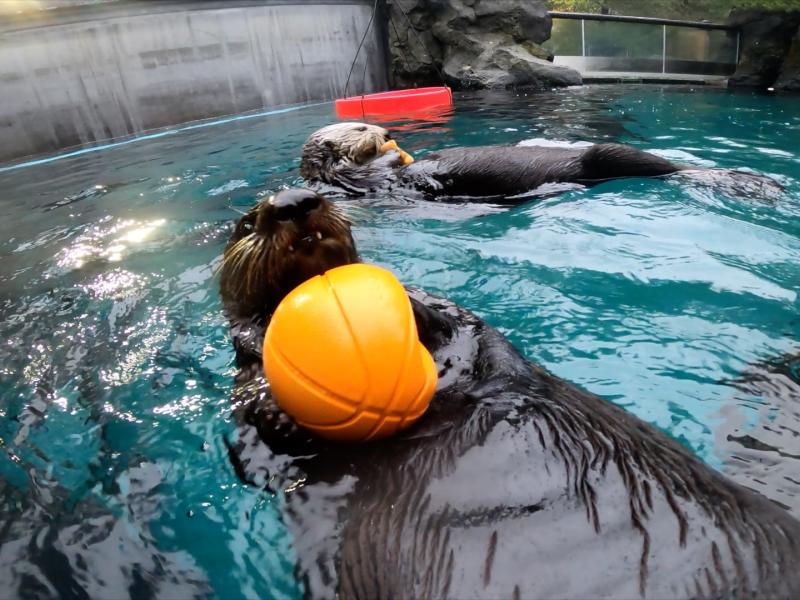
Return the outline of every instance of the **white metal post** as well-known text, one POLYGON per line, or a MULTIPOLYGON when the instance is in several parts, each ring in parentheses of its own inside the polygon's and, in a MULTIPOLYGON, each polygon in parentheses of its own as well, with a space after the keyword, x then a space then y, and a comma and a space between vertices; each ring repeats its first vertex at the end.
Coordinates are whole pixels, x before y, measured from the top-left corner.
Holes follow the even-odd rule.
POLYGON ((586 56, 585 30, 585 20, 581 18, 581 22, 582 44, 582 57, 586 56))

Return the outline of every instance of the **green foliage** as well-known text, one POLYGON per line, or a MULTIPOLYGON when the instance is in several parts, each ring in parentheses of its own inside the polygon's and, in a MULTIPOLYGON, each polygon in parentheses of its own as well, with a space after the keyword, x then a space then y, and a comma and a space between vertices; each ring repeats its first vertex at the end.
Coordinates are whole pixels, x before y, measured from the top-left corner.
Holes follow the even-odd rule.
POLYGON ((603 6, 610 9, 612 13, 636 16, 645 16, 665 18, 700 19, 724 19, 734 9, 758 9, 782 11, 800 11, 800 0, 545 0, 545 4, 552 10, 598 13, 603 6))
POLYGON ((592 13, 599 12, 602 4, 601 0, 544 0, 549 10, 553 10, 569 12, 585 12, 592 13))

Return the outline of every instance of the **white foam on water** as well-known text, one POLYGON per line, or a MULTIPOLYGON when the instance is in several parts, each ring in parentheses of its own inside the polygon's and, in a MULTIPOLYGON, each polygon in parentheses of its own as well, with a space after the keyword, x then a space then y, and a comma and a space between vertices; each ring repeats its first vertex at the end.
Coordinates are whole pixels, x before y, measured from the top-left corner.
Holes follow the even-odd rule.
POLYGON ((705 167, 712 167, 717 166, 715 162, 710 160, 701 158, 685 150, 673 149, 649 149, 645 151, 650 153, 672 161, 682 162, 705 167))
POLYGON ((777 157, 786 158, 793 158, 796 156, 789 152, 782 150, 772 148, 762 147, 756 147, 755 150, 768 155, 777 157))
POLYGON ((250 184, 245 180, 239 179, 235 179, 229 181, 222 185, 211 189, 207 191, 207 196, 215 196, 224 194, 243 187, 246 187, 250 184))
POLYGON ((544 147, 567 148, 585 148, 594 145, 590 142, 581 141, 575 142, 571 142, 563 140, 551 140, 543 138, 535 138, 521 141, 516 146, 529 147, 544 147))

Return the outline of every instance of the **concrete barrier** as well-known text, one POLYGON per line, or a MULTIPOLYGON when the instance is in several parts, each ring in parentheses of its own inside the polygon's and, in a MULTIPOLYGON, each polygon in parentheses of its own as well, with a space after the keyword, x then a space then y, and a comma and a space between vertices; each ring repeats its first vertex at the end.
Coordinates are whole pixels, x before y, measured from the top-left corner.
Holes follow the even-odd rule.
MULTIPOLYGON (((199 2, 165 0, 160 2, 111 3, 40 12, 0 22, 0 162, 116 138, 180 123, 287 104, 331 99, 340 96, 358 45, 370 20, 372 1, 282 2, 236 0, 199 2)), ((368 92, 386 88, 386 64, 381 19, 377 16, 352 75, 350 91, 368 92), (367 66, 366 83, 362 74, 367 66)))

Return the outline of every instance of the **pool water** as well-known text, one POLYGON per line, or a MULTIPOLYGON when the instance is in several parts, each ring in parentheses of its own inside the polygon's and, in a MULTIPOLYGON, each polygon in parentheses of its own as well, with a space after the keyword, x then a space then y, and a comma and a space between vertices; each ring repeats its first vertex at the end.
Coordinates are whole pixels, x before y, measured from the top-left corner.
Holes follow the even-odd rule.
MULTIPOLYGON (((295 598, 303 592, 293 578, 292 544, 281 522, 281 497, 241 484, 229 462, 225 439, 235 433, 228 402, 235 368, 217 290, 216 266, 233 222, 263 191, 298 184, 299 150, 308 133, 334 120, 331 103, 176 129, 123 144, 0 169, 3 212, 0 243, 0 579, 8 593, 102 597, 131 595, 295 598)), ((414 156, 447 146, 550 140, 573 142, 619 141, 696 165, 750 169, 771 175, 787 188, 780 200, 731 194, 688 180, 620 180, 572 190, 508 210, 489 205, 442 205, 386 197, 345 202, 363 258, 392 269, 405 282, 454 299, 504 332, 523 353, 558 374, 620 405, 680 440, 708 463, 800 515, 800 316, 800 105, 795 98, 682 87, 590 86, 530 94, 460 94, 455 113, 437 122, 397 123, 395 136, 414 156)))

